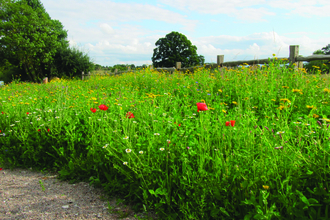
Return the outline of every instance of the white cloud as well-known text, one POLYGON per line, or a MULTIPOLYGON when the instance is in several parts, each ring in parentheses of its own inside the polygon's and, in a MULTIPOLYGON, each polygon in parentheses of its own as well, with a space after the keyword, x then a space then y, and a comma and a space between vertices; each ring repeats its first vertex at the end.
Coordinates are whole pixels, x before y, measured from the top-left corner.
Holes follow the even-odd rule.
POLYGON ((108 35, 113 34, 115 33, 115 32, 112 27, 105 23, 101 23, 103 24, 100 24, 101 31, 105 33, 106 34, 110 34, 108 35))
POLYGON ((272 16, 276 15, 275 13, 270 11, 264 7, 252 8, 252 5, 256 7, 263 3, 267 2, 264 0, 230 0, 232 1, 224 0, 211 0, 207 1, 201 0, 161 0, 162 3, 169 5, 172 7, 184 10, 195 11, 199 13, 216 15, 219 14, 225 14, 231 17, 234 17, 242 21, 258 22, 267 21, 262 17, 267 16, 272 16))
POLYGON ((315 16, 328 17, 330 16, 329 12, 330 8, 330 1, 326 0, 298 0, 294 1, 282 0, 273 0, 268 2, 269 6, 273 7, 274 8, 278 8, 287 10, 287 15, 292 14, 298 14, 299 16, 308 17, 315 16))
POLYGON ((306 36, 299 37, 295 38, 290 38, 280 35, 275 32, 262 32, 240 37, 224 35, 222 36, 202 37, 196 44, 199 54, 207 55, 207 57, 212 59, 215 63, 217 55, 225 55, 225 61, 230 61, 252 59, 262 59, 266 57, 272 57, 272 54, 276 54, 277 57, 289 57, 289 45, 299 45, 299 54, 306 56, 311 55, 315 48, 320 48, 324 47, 324 38, 316 41, 306 36), (231 43, 234 43, 238 45, 245 45, 243 46, 236 46, 243 49, 226 49, 223 47, 231 43), (237 56, 244 57, 239 59, 238 60, 237 56), (252 41, 254 43, 249 43, 252 41))
POLYGON ((77 46, 77 45, 76 41, 72 40, 69 40, 69 44, 71 47, 76 46, 77 46))
POLYGON ((321 7, 312 6, 306 7, 308 6, 303 7, 299 7, 291 11, 291 13, 298 14, 301 16, 306 17, 317 16, 326 17, 330 17, 329 10, 330 12, 330 5, 326 5, 328 6, 319 6, 321 7))
POLYGON ((53 19, 60 20, 68 32, 68 37, 71 46, 86 48, 90 56, 96 58, 96 63, 107 65, 113 65, 117 63, 122 63, 140 65, 144 63, 150 64, 156 41, 174 30, 184 34, 198 49, 198 54, 205 56, 207 62, 216 62, 216 55, 225 55, 225 61, 241 60, 245 57, 248 59, 252 58, 269 57, 274 53, 279 57, 289 57, 289 45, 300 45, 300 54, 309 55, 314 51, 326 46, 326 42, 330 43, 329 33, 323 32, 314 33, 291 25, 292 20, 283 25, 291 28, 279 29, 283 32, 263 32, 260 27, 257 33, 245 29, 238 35, 236 31, 241 27, 237 23, 248 23, 246 25, 259 25, 254 22, 264 21, 277 23, 279 8, 282 14, 287 13, 294 16, 294 20, 298 21, 301 16, 328 16, 327 11, 330 11, 330 5, 328 0, 245 0, 210 0, 206 1, 198 0, 160 0, 155 5, 139 3, 127 3, 98 0, 59 0, 55 2, 50 0, 44 0, 43 3, 47 11, 53 19), (212 18, 208 20, 217 20, 223 22, 221 14, 229 16, 225 22, 233 25, 233 29, 223 30, 222 34, 214 34, 214 28, 200 18, 205 15, 212 18), (210 32, 201 33, 203 37, 196 37, 194 30, 202 26, 210 32), (317 39, 310 38, 313 34, 317 39), (238 19, 238 22, 232 18, 238 19))
POLYGON ((202 0, 161 0, 161 2, 175 8, 188 11, 194 11, 199 13, 216 15, 219 14, 225 14, 231 17, 234 17, 242 21, 257 22, 268 21, 262 17, 269 16, 274 16, 277 14, 271 11, 276 8, 287 10, 287 14, 298 14, 301 16, 308 17, 315 15, 325 17, 329 17, 330 1, 326 0, 230 0, 232 1, 224 0, 210 0, 206 1, 202 0), (262 3, 263 7, 259 7, 262 3))

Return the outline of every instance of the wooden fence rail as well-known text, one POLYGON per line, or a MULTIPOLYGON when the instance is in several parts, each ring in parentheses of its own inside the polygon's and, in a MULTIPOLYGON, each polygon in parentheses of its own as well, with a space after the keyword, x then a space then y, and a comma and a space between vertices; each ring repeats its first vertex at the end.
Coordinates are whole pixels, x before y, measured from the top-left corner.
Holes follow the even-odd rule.
POLYGON ((131 70, 131 69, 129 66, 127 71, 118 71, 118 69, 114 69, 116 70, 112 73, 113 72, 107 73, 107 72, 104 74, 95 74, 91 75, 89 71, 88 74, 84 74, 84 72, 82 72, 82 80, 84 80, 86 78, 90 78, 90 76, 100 75, 103 76, 110 76, 117 75, 128 72, 137 71, 135 70, 131 70))
MULTIPOLYGON (((268 64, 274 60, 274 58, 249 60, 235 61, 224 62, 224 55, 217 55, 217 64, 209 64, 204 66, 200 66, 190 67, 181 68, 181 62, 176 62, 176 67, 164 68, 156 68, 155 70, 159 72, 168 72, 172 73, 175 71, 184 72, 184 73, 188 71, 192 73, 197 69, 202 68, 208 68, 221 70, 226 67, 230 69, 239 65, 246 64, 251 65, 264 64, 268 64)), ((287 63, 291 64, 295 63, 294 69, 303 68, 303 61, 326 60, 330 60, 330 55, 315 55, 304 57, 299 57, 299 45, 290 45, 289 50, 289 57, 285 57, 277 58, 279 60, 284 59, 288 59, 287 63)), ((109 75, 116 75, 131 71, 129 66, 127 71, 120 71, 119 73, 116 68, 115 72, 109 75)), ((90 76, 90 73, 85 75, 82 71, 82 81, 84 78, 84 76, 90 76)), ((153 65, 149 67, 151 71, 153 69, 153 65)))
MULTIPOLYGON (((155 70, 159 71, 160 72, 164 71, 168 71, 172 72, 176 70, 185 72, 189 70, 191 72, 199 68, 203 68, 203 67, 212 69, 217 68, 220 70, 224 68, 225 67, 230 67, 229 69, 234 66, 236 67, 239 65, 246 64, 250 65, 263 64, 267 64, 273 61, 274 58, 266 59, 247 60, 239 61, 234 61, 224 62, 224 55, 217 55, 217 64, 210 64, 203 66, 181 68, 181 62, 176 62, 176 67, 168 68, 156 68, 155 70)), ((279 60, 282 59, 287 59, 289 64, 290 63, 294 63, 296 64, 294 68, 297 70, 299 68, 303 68, 303 64, 302 61, 324 60, 330 60, 330 55, 315 55, 304 57, 300 57, 298 56, 299 52, 299 45, 290 45, 289 50, 290 52, 289 57, 276 58, 279 60)), ((152 70, 152 65, 151 68, 152 70)))

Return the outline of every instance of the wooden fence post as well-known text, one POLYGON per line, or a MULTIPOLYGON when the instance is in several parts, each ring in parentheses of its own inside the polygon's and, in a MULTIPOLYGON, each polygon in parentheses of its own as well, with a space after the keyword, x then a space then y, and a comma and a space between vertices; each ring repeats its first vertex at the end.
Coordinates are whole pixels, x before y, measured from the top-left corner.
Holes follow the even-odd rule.
POLYGON ((150 70, 153 70, 153 65, 150 65, 150 70))
POLYGON ((84 80, 84 72, 82 72, 82 80, 84 80))
POLYGON ((176 62, 176 68, 175 66, 176 70, 179 70, 179 74, 181 74, 181 70, 180 72, 181 66, 181 62, 176 62))
POLYGON ((176 69, 181 69, 181 62, 176 62, 176 69))
POLYGON ((224 55, 217 55, 217 65, 221 67, 218 67, 218 70, 221 71, 223 70, 223 67, 222 66, 224 62, 224 55))
POLYGON ((299 64, 300 63, 296 62, 296 58, 298 57, 299 51, 299 45, 290 45, 290 49, 289 60, 291 64, 295 64, 293 63, 297 64, 294 66, 294 70, 297 70, 299 66, 299 64))
POLYGON ((117 75, 118 69, 115 69, 115 73, 113 74, 117 75))

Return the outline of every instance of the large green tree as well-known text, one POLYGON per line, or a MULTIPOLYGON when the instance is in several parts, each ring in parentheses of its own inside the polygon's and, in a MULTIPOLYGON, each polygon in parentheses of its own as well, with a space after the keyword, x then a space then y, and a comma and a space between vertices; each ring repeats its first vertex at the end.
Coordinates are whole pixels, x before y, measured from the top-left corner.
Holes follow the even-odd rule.
MULTIPOLYGON (((37 6, 33 9, 26 0, 22 0, 18 2, 10 0, 3 0, 1 4, 0 17, 0 44, 1 46, 0 57, 8 59, 8 61, 13 63, 17 62, 20 67, 24 69, 30 80, 34 82, 40 82, 44 76, 43 69, 51 66, 53 58, 58 48, 65 43, 64 41, 60 42, 58 39, 63 32, 58 31, 58 23, 51 20, 49 16, 45 11, 43 7, 37 6)), ((38 1, 30 1, 30 2, 35 3, 38 1)))
MULTIPOLYGON (((321 73, 329 73, 330 67, 330 60, 314 60, 316 61, 311 61, 306 64, 304 64, 304 68, 310 73, 315 73, 319 71, 320 69, 321 73)), ((313 55, 330 55, 330 44, 329 44, 321 49, 320 49, 313 52, 313 55)))
MULTIPOLYGON (((86 73, 94 69, 94 66, 87 54, 85 54, 77 49, 78 48, 73 48, 69 47, 69 41, 67 41, 67 30, 65 30, 61 22, 57 20, 52 20, 55 29, 59 34, 57 40, 62 44, 57 50, 53 57, 53 61, 50 66, 50 68, 46 68, 46 64, 41 64, 42 67, 46 76, 54 77, 55 76, 63 78, 69 78, 73 77, 80 78, 83 71, 86 73)), ((26 0, 28 5, 35 10, 40 9, 44 13, 48 14, 39 0, 26 0)))
MULTIPOLYGON (((52 20, 39 0, 17 0, 16 3, 20 5, 27 5, 33 9, 37 14, 39 18, 48 17, 50 21, 48 24, 40 24, 42 25, 48 25, 48 28, 53 32, 57 34, 56 42, 59 44, 52 56, 49 62, 41 62, 37 68, 42 71, 41 78, 45 76, 52 77, 70 78, 73 77, 80 78, 83 71, 87 73, 89 71, 93 70, 94 66, 89 57, 78 50, 78 49, 69 47, 69 41, 67 41, 67 30, 64 30, 64 28, 60 21, 56 20, 52 20)), ((17 67, 20 63, 19 57, 15 56, 8 57, 8 54, 5 57, 11 62, 4 62, 8 67, 8 63, 14 64, 11 69, 5 68, 10 75, 14 72, 16 72, 15 76, 19 74, 22 81, 29 80, 33 81, 29 75, 25 70, 24 65, 21 65, 23 71, 17 67)), ((44 53, 36 53, 33 60, 42 60, 44 53)), ((14 14, 7 10, 6 12, 8 16, 14 14)), ((15 46, 12 50, 14 51, 18 49, 15 46)), ((38 27, 40 32, 40 25, 38 27)), ((10 3, 10 0, 6 1, 10 3)))
POLYGON ((326 55, 330 55, 330 44, 328 44, 328 45, 324 47, 321 49, 324 53, 326 55))
POLYGON ((161 38, 154 44, 157 46, 154 51, 153 55, 151 59, 155 68, 160 67, 175 67, 176 62, 181 62, 181 67, 189 67, 199 65, 203 65, 205 60, 203 55, 199 56, 197 54, 197 47, 193 45, 187 38, 186 36, 180 33, 173 31, 165 36, 165 38, 161 38))
POLYGON ((54 60, 52 64, 51 73, 52 76, 57 76, 63 78, 81 78, 82 71, 86 74, 90 71, 94 70, 94 66, 90 59, 88 55, 80 51, 76 48, 64 47, 60 47, 56 53, 54 57, 54 60))

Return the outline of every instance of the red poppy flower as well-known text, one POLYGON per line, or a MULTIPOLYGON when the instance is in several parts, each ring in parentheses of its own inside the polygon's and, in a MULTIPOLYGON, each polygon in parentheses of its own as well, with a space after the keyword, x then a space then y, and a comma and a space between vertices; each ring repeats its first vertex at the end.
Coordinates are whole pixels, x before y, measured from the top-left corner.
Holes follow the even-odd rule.
POLYGON ((235 124, 235 120, 231 120, 230 122, 228 121, 226 122, 226 126, 231 126, 229 125, 234 126, 235 124))
POLYGON ((94 114, 96 111, 95 107, 94 109, 92 108, 91 108, 91 110, 94 114))
POLYGON ((103 104, 99 106, 100 109, 105 111, 106 110, 109 108, 105 105, 103 104))
POLYGON ((133 118, 136 117, 132 114, 134 113, 129 112, 126 114, 126 119, 127 117, 129 118, 133 118))
POLYGON ((209 110, 206 105, 205 103, 198 103, 196 104, 198 109, 197 112, 202 111, 204 111, 209 110))

